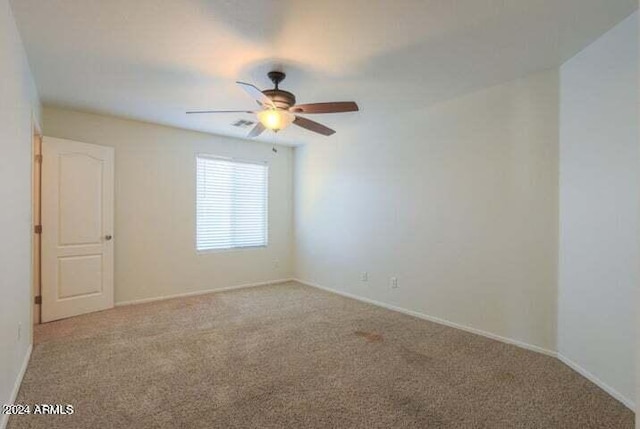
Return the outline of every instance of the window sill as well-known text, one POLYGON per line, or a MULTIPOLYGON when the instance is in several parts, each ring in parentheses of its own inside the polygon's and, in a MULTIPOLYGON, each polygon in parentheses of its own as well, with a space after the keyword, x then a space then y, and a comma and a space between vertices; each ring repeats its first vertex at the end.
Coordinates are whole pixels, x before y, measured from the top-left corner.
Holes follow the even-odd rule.
POLYGON ((228 248, 212 249, 196 250, 196 255, 202 255, 219 253, 223 253, 238 252, 248 250, 253 250, 266 249, 269 245, 262 245, 258 246, 236 247, 228 248))

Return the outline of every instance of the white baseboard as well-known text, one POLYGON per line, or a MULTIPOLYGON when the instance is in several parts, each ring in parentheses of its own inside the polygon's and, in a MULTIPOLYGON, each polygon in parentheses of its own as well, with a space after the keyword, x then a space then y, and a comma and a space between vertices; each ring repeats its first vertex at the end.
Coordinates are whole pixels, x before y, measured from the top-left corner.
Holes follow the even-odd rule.
POLYGON ((635 412, 635 403, 631 400, 613 388, 593 374, 575 362, 560 353, 557 353, 557 358, 562 362, 599 387, 620 402, 630 409, 635 412))
POLYGON ((149 298, 145 298, 127 301, 120 301, 115 303, 115 307, 123 306, 146 303, 184 297, 194 296, 218 292, 222 292, 240 289, 271 285, 293 281, 293 278, 284 278, 286 279, 281 279, 263 282, 245 284, 228 287, 213 289, 209 289, 177 294, 167 295, 149 298))
MULTIPOLYGON (((9 399, 5 404, 11 404, 15 403, 18 393, 30 359, 33 347, 31 343, 28 348, 21 367, 15 381, 14 386, 9 399)), ((8 423, 9 415, 2 414, 0 417, 0 429, 5 429, 8 423)))
POLYGON ((327 291, 333 293, 363 302, 408 315, 450 327, 458 329, 492 339, 550 356, 556 357, 557 353, 554 351, 513 339, 497 335, 489 332, 463 325, 443 319, 415 311, 399 307, 349 293, 326 287, 316 284, 298 279, 293 280, 302 284, 327 291))

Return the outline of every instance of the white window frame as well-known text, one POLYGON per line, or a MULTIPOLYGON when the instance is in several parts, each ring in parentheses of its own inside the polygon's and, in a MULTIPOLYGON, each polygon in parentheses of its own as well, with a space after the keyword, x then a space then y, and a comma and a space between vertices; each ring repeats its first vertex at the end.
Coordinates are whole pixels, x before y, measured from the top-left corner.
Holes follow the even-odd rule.
POLYGON ((264 160, 254 160, 220 156, 208 153, 196 153, 194 159, 194 198, 195 202, 194 207, 195 216, 194 221, 194 247, 197 254, 201 254, 225 252, 232 252, 261 249, 267 248, 269 244, 269 202, 270 168, 268 161, 264 160), (266 188, 265 209, 265 242, 263 245, 249 246, 241 246, 221 248, 198 249, 198 215, 197 211, 198 205, 198 158, 227 161, 231 162, 258 165, 266 167, 266 188))

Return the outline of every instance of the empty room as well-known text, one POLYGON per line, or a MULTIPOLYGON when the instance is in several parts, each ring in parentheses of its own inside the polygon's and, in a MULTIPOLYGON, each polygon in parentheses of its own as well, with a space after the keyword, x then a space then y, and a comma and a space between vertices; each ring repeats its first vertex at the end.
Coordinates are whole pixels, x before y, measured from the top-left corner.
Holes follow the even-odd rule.
POLYGON ((0 428, 291 428, 634 429, 640 392, 640 328, 640 169, 638 1, 631 0, 0 0, 0 428))

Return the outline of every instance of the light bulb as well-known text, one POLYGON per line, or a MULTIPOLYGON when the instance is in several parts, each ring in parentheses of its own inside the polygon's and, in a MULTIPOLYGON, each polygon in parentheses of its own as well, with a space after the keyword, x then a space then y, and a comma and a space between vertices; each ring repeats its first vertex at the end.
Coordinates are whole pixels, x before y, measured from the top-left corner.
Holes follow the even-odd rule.
POLYGON ((295 115, 285 110, 277 109, 268 109, 258 112, 257 114, 259 121, 267 128, 271 130, 276 132, 285 128, 295 119, 295 115))

